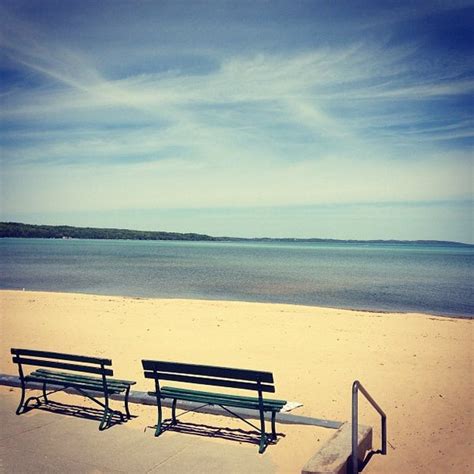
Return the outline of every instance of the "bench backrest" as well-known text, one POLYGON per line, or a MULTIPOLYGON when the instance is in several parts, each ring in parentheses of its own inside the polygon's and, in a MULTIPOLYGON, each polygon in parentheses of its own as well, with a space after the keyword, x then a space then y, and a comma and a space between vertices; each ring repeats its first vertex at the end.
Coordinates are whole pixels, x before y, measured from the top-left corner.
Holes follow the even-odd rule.
POLYGON ((107 376, 113 375, 113 370, 105 366, 112 366, 112 361, 108 359, 70 354, 33 350, 25 349, 11 348, 12 362, 19 364, 20 374, 22 376, 22 365, 28 365, 40 367, 46 367, 60 369, 77 372, 82 372, 107 376))
POLYGON ((145 378, 158 380, 165 380, 196 384, 208 385, 257 391, 274 393, 275 389, 273 385, 273 377, 272 373, 252 370, 202 365, 179 363, 166 361, 142 360, 142 364, 145 378))

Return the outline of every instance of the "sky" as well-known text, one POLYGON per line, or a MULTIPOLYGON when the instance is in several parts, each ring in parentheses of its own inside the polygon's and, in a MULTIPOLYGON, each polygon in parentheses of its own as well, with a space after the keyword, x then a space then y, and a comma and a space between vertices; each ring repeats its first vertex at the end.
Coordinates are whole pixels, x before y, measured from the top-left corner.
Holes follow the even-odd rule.
POLYGON ((473 1, 258 1, 180 1, 0 0, 0 217, 2 221, 203 233, 218 236, 362 239, 449 240, 473 243, 473 108, 474 70, 472 56, 474 8, 473 1))

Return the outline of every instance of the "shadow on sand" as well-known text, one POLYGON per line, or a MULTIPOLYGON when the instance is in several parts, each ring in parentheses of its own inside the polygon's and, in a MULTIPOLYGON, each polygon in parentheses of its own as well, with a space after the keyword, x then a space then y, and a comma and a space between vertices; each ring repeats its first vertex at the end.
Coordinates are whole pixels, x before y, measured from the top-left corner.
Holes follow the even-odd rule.
POLYGON ((369 451, 363 462, 359 463, 359 472, 363 472, 366 467, 374 455, 382 455, 382 451, 380 450, 372 450, 370 451, 369 451))
MULTIPOLYGON (((38 410, 61 415, 74 417, 96 421, 100 423, 103 418, 104 410, 90 407, 66 404, 49 400, 48 403, 44 403, 28 405, 24 410, 24 413, 36 410, 38 410)), ((117 412, 112 412, 107 425, 106 429, 116 425, 124 424, 127 421, 125 416, 123 420, 117 412)), ((132 414, 131 418, 135 418, 132 414)))
MULTIPOLYGON (((186 434, 235 441, 241 443, 246 443, 259 445, 260 441, 260 432, 256 430, 252 431, 234 428, 210 426, 200 423, 199 424, 177 420, 177 424, 173 424, 171 419, 163 421, 161 436, 166 431, 176 432, 186 434)), ((269 445, 275 445, 279 440, 274 440, 269 442, 269 445)), ((285 434, 281 433, 277 433, 277 438, 285 437, 285 434)), ((149 428, 156 429, 156 426, 149 426, 149 428)))

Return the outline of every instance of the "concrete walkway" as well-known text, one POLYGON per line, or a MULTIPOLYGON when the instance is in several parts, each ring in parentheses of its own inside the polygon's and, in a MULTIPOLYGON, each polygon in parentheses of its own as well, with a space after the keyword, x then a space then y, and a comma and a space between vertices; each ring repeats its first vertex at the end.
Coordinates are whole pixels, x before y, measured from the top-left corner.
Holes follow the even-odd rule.
POLYGON ((99 433, 97 420, 91 420, 86 411, 83 416, 70 416, 47 409, 34 409, 20 416, 15 415, 19 394, 17 390, 3 388, 0 394, 0 473, 36 473, 40 472, 55 473, 85 473, 124 472, 131 473, 158 472, 162 474, 187 472, 206 473, 272 473, 276 470, 269 456, 257 454, 257 446, 253 444, 215 440, 207 436, 198 436, 169 432, 156 439, 152 428, 144 431, 143 416, 123 424, 117 425, 99 433))

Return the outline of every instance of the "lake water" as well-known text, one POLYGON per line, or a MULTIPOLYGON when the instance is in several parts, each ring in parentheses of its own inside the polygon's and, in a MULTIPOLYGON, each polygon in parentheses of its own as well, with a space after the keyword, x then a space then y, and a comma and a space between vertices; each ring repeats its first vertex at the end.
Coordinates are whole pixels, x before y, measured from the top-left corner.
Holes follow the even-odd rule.
POLYGON ((455 316, 474 316, 473 284, 474 247, 417 245, 227 242, 140 241, 16 239, 0 239, 0 288, 148 297, 220 299, 297 304, 354 309, 396 311, 412 311, 455 316))

